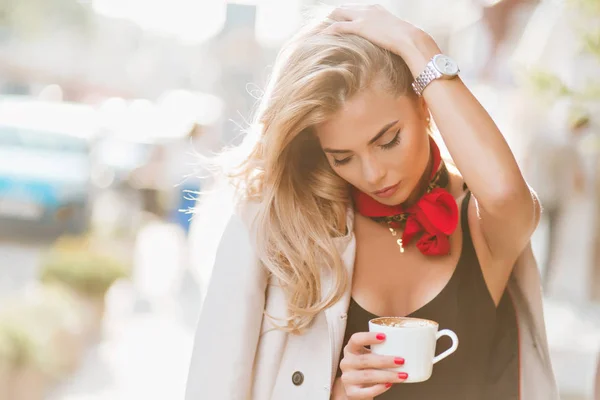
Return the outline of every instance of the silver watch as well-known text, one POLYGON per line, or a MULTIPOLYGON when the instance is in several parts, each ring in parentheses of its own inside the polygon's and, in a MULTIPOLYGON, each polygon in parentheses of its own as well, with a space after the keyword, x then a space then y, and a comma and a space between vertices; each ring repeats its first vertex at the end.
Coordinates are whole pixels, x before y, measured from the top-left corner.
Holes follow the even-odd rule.
POLYGON ((417 95, 421 96, 423 91, 433 80, 440 79, 451 79, 456 77, 460 71, 456 62, 448 56, 441 54, 436 55, 429 61, 424 70, 415 80, 412 84, 413 89, 417 95))

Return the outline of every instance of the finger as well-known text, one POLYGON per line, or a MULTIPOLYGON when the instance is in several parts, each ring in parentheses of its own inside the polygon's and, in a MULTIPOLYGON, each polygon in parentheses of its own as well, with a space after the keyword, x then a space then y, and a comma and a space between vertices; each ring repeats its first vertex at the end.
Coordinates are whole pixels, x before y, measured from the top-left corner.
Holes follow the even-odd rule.
POLYGON ((336 21, 351 21, 357 19, 362 15, 362 11, 355 8, 345 7, 337 7, 330 13, 329 18, 330 18, 336 21))
POLYGON ((348 349, 351 353, 360 354, 364 353, 366 349, 364 349, 365 346, 370 345, 382 343, 385 339, 385 334, 381 333, 373 332, 359 332, 352 335, 349 340, 347 345, 348 349))
POLYGON ((372 5, 363 4, 359 3, 345 3, 338 6, 340 8, 355 10, 365 11, 375 7, 372 5))
POLYGON ((392 384, 390 383, 383 383, 367 387, 350 386, 346 389, 346 393, 348 398, 358 398, 362 399, 367 398, 373 398, 385 392, 391 388, 392 384))
POLYGON ((408 378, 408 374, 404 372, 396 372, 377 369, 366 369, 362 370, 352 370, 342 373, 341 379, 344 385, 365 385, 385 383, 399 383, 403 382, 408 378))
POLYGON ((404 365, 405 361, 403 358, 399 357, 385 356, 368 353, 358 355, 354 354, 349 354, 342 359, 340 363, 340 369, 343 371, 367 369, 383 369, 396 368, 401 365, 404 365))
POLYGON ((336 22, 327 27, 323 32, 327 34, 357 34, 359 31, 359 23, 356 21, 343 21, 341 22, 336 22))

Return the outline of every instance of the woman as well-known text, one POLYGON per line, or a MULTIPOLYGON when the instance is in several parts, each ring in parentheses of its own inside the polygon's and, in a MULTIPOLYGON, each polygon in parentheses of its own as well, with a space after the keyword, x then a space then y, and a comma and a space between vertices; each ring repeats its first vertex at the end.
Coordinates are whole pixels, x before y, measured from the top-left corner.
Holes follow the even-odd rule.
POLYGON ((486 112, 456 75, 457 71, 450 58, 436 57, 441 73, 429 72, 428 62, 441 52, 431 37, 378 6, 344 6, 336 9, 329 17, 297 35, 282 49, 256 119, 259 131, 236 175, 242 198, 223 235, 200 318, 188 381, 187 399, 369 399, 373 398, 466 399, 499 398, 558 399, 543 327, 539 279, 528 241, 538 222, 540 208, 524 180, 506 142, 486 112), (366 346, 386 339, 376 332, 368 333, 367 320, 375 315, 416 316, 435 320, 458 333, 461 343, 457 352, 434 367, 432 378, 424 383, 402 384, 407 375, 384 370, 403 363, 402 355, 387 357, 372 355, 366 346), (432 116, 459 171, 446 165, 428 131, 432 116))

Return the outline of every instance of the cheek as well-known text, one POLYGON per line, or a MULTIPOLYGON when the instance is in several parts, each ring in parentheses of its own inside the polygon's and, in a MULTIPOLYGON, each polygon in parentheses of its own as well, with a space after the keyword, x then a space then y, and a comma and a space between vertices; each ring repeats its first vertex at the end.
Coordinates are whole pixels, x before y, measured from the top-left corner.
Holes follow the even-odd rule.
POLYGON ((330 162, 331 167, 336 174, 342 179, 352 185, 357 187, 361 187, 361 180, 362 175, 359 162, 355 160, 348 165, 337 167, 330 162))
MULTIPOLYGON (((388 150, 375 150, 371 156, 376 160, 377 164, 376 168, 380 169, 380 171, 387 179, 394 179, 398 177, 405 166, 410 166, 410 160, 403 161, 403 152, 399 145, 396 148, 388 150)), ((349 164, 337 167, 330 163, 332 169, 338 176, 350 184, 360 189, 370 188, 371 184, 366 181, 366 167, 361 159, 355 157, 349 164)))
POLYGON ((412 168, 414 169, 415 179, 421 179, 421 177, 427 167, 430 158, 429 151, 429 135, 425 133, 415 146, 413 151, 412 168))
POLYGON ((389 152, 390 154, 385 156, 390 170, 394 171, 404 179, 412 179, 410 178, 420 179, 423 170, 426 166, 429 158, 428 153, 428 143, 429 139, 427 132, 413 132, 414 134, 405 136, 406 140, 393 150, 389 152))

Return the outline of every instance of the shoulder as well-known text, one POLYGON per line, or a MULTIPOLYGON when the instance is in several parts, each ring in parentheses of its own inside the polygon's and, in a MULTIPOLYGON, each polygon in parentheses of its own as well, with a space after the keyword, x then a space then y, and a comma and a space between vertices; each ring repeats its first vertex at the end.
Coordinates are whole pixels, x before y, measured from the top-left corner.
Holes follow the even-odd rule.
POLYGON ((489 261, 489 256, 481 228, 479 224, 479 213, 477 201, 474 195, 470 192, 463 179, 461 174, 455 166, 449 164, 448 169, 450 173, 450 180, 451 184, 450 189, 451 193, 455 199, 460 212, 460 220, 466 219, 469 234, 476 252, 478 260, 481 264, 485 264, 489 261), (466 215, 461 214, 466 211, 466 215))
POLYGON ((254 252, 256 239, 256 228, 254 221, 261 207, 259 202, 246 200, 235 196, 235 192, 230 188, 220 188, 203 194, 195 208, 189 238, 191 262, 199 271, 210 271, 219 251, 226 252, 235 249, 239 252, 254 252))
POLYGON ((198 227, 202 226, 210 228, 209 231, 215 232, 214 228, 220 226, 231 226, 231 228, 241 229, 250 231, 254 225, 256 219, 264 205, 258 200, 251 199, 245 196, 236 189, 227 183, 221 183, 203 193, 194 210, 194 221, 198 227))
POLYGON ((450 161, 445 161, 447 170, 448 170, 450 183, 448 189, 451 194, 454 198, 459 206, 463 201, 469 190, 466 188, 464 180, 460 172, 454 164, 450 161))
POLYGON ((225 253, 234 252, 249 258, 253 257, 256 253, 258 232, 258 228, 255 222, 260 209, 260 204, 243 200, 230 205, 229 209, 226 215, 215 225, 210 226, 205 229, 205 234, 211 236, 207 239, 216 245, 214 249, 222 255, 225 253))
POLYGON ((246 230, 250 231, 256 229, 255 223, 257 218, 261 211, 264 207, 264 205, 260 200, 242 197, 234 199, 234 203, 232 215, 232 218, 237 218, 244 226, 246 230))

